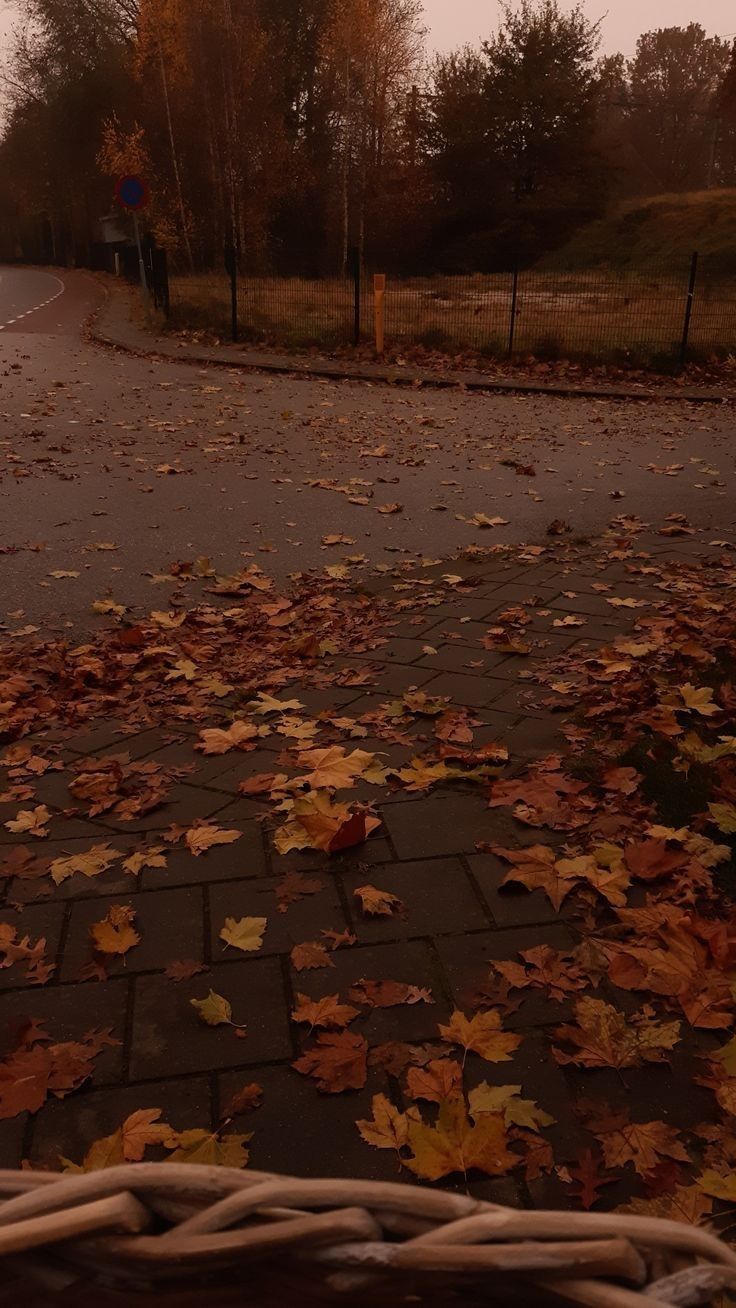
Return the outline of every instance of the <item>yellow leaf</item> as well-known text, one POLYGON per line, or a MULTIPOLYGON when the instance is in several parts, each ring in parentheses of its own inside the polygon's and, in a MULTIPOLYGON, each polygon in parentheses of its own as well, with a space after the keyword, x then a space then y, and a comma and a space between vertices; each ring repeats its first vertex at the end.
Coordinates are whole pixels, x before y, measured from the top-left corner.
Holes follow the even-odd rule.
POLYGON ((197 1011, 202 1021, 211 1026, 215 1026, 232 1023, 232 1011, 230 1003, 222 996, 211 990, 206 999, 201 1000, 193 999, 189 1002, 197 1011))
MULTIPOLYGON (((373 1096, 371 1108, 373 1115, 372 1120, 359 1120, 355 1123, 363 1139, 369 1144, 380 1149, 392 1149, 398 1151, 408 1144, 408 1129, 409 1123, 408 1114, 400 1113, 383 1093, 373 1096)), ((414 1115, 414 1120, 420 1120, 417 1110, 410 1110, 414 1115)))
POLYGON ((404 913, 405 906, 401 899, 389 892, 381 890, 371 885, 366 885, 354 890, 354 896, 360 900, 363 911, 370 916, 389 916, 404 913))
POLYGON ((679 1041, 680 1025, 679 1021, 657 1022, 644 1010, 632 1015, 625 1015, 603 1001, 586 997, 575 1003, 576 1026, 568 1025, 558 1028, 554 1033, 556 1037, 575 1046, 571 1054, 555 1048, 553 1052, 559 1064, 576 1064, 587 1067, 607 1067, 620 1068, 638 1066, 645 1062, 660 1062, 665 1060, 668 1051, 679 1041))
POLYGON ((348 1004, 341 1004, 337 994, 314 1001, 302 993, 296 993, 297 1006, 291 1013, 292 1020, 297 1023, 307 1023, 311 1027, 343 1029, 359 1014, 359 1010, 348 1004))
POLYGON ((15 818, 4 823, 5 827, 10 831, 17 834, 28 834, 35 837, 42 838, 49 834, 45 826, 51 819, 52 815, 46 805, 39 805, 32 810, 21 810, 15 818))
POLYGON ((356 778, 362 775, 374 762, 376 755, 359 749, 354 750, 348 755, 343 747, 333 746, 323 749, 314 749, 300 752, 298 759, 299 766, 311 769, 305 775, 297 778, 298 782, 305 784, 316 790, 323 789, 345 789, 354 787, 356 778))
POLYGON ((230 829, 226 830, 204 825, 190 827, 186 834, 185 842, 193 856, 198 857, 214 846, 232 843, 241 838, 242 832, 230 829))
POLYGON ((123 870, 135 876, 145 868, 165 868, 167 864, 167 859, 162 846, 152 846, 146 849, 135 852, 122 862, 123 870))
POLYGON ((720 712, 719 706, 713 702, 713 690, 709 687, 696 687, 690 683, 677 687, 684 703, 687 708, 704 716, 711 716, 720 712))
POLYGON ((466 1174, 472 1170, 479 1170, 490 1176, 505 1175, 518 1163, 519 1157, 508 1150, 505 1126, 501 1114, 483 1114, 479 1122, 471 1125, 464 1102, 458 1098, 441 1103, 436 1126, 415 1120, 408 1120, 408 1144, 412 1151, 412 1157, 404 1164, 422 1179, 436 1180, 456 1172, 466 1174))
POLYGON ((174 1150, 166 1161, 237 1168, 246 1167, 249 1156, 244 1146, 252 1137, 252 1134, 230 1134, 219 1138, 217 1134, 211 1134, 204 1130, 192 1129, 171 1135, 166 1145, 174 1150))
POLYGON ((175 629, 182 626, 186 618, 186 613, 173 613, 158 611, 152 611, 150 615, 151 620, 157 625, 164 629, 175 629))
POLYGON ((736 1035, 727 1044, 712 1054, 712 1057, 717 1058, 723 1065, 730 1076, 736 1076, 736 1035))
POLYGON ((92 610, 97 613, 103 615, 112 615, 120 617, 124 615, 127 607, 110 599, 103 600, 95 600, 92 604, 92 610))
POLYGON ((255 952, 261 949, 263 942, 263 936, 268 920, 264 917, 244 917, 237 921, 229 916, 220 932, 220 937, 225 943, 245 952, 255 952))
POLYGON ((712 1197, 725 1200, 731 1203, 736 1203, 736 1173, 732 1172, 725 1176, 712 1169, 706 1169, 697 1180, 697 1184, 704 1193, 712 1197))
POLYGON ((455 1009, 448 1025, 439 1027, 440 1034, 446 1043, 460 1045, 467 1052, 471 1050, 490 1062, 509 1061, 512 1054, 522 1042, 522 1038, 513 1034, 502 1032, 501 1017, 497 1010, 478 1013, 469 1019, 459 1011, 455 1009))
POLYGON ((299 700, 295 699, 287 701, 281 701, 263 692, 259 692, 257 699, 253 702, 252 711, 258 714, 283 713, 300 710, 305 706, 299 700))
POLYGON ((708 807, 715 824, 722 833, 731 835, 736 833, 736 805, 728 802, 722 803, 709 803, 708 807))
POLYGON ((90 932, 95 950, 104 954, 123 955, 140 942, 140 937, 132 925, 136 915, 132 907, 123 905, 112 905, 104 919, 90 926, 90 932))
POLYGON ((483 1113, 502 1113, 507 1126, 514 1125, 537 1131, 540 1127, 552 1125, 556 1120, 533 1101, 520 1098, 521 1085, 491 1086, 485 1081, 470 1091, 468 1098, 470 1116, 475 1120, 483 1113))
POLYGON ((85 852, 53 860, 49 869, 52 878, 56 885, 60 885, 69 878, 78 873, 89 878, 95 877, 108 869, 120 855, 119 851, 106 844, 94 846, 85 852))
POLYGON ((253 740, 258 738, 259 731, 253 724, 236 721, 227 729, 206 729, 201 731, 199 741, 195 747, 206 755, 222 755, 235 748, 248 747, 253 740))

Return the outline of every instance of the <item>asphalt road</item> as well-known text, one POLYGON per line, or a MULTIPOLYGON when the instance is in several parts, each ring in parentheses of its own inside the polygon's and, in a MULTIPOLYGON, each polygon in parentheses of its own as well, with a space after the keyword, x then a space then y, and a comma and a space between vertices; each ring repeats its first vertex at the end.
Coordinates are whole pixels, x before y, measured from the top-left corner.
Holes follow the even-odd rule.
POLYGON ((439 559, 468 544, 542 540, 552 519, 564 519, 577 534, 599 533, 617 514, 636 514, 658 527, 675 510, 722 538, 734 530, 735 409, 670 402, 620 402, 394 389, 381 385, 301 379, 140 359, 85 342, 81 326, 102 294, 93 277, 81 272, 53 274, 34 270, 0 269, 0 620, 11 633, 33 624, 45 630, 96 623, 90 604, 106 596, 143 609, 165 607, 169 584, 161 579, 172 563, 208 555, 218 570, 231 572, 253 559, 276 578, 364 555, 373 563, 394 563, 398 557, 439 559), (478 513, 507 522, 485 529, 468 520, 478 513), (323 546, 327 534, 342 534, 355 543, 323 546), (512 463, 534 468, 535 476, 518 474, 512 463), (378 507, 396 504, 400 510, 381 514, 378 507))

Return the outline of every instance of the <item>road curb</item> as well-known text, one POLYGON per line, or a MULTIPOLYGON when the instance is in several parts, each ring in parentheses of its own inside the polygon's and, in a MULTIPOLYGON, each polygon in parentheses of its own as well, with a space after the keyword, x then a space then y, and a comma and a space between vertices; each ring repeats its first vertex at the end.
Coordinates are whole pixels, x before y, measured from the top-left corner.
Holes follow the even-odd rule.
POLYGON ((480 374, 413 372, 377 365, 352 366, 344 363, 301 361, 291 357, 240 353, 231 355, 224 352, 231 347, 199 347, 179 346, 168 348, 165 340, 135 325, 129 318, 130 305, 124 305, 128 320, 122 327, 100 321, 111 307, 121 305, 125 296, 119 291, 111 293, 106 284, 106 302, 87 320, 88 335, 99 344, 135 355, 208 367, 212 366, 296 377, 367 382, 418 389, 447 389, 479 393, 504 393, 574 398, 632 401, 682 401, 695 404, 736 404, 736 392, 671 388, 644 391, 624 386, 595 386, 562 381, 550 382, 534 382, 502 377, 490 377, 480 374))

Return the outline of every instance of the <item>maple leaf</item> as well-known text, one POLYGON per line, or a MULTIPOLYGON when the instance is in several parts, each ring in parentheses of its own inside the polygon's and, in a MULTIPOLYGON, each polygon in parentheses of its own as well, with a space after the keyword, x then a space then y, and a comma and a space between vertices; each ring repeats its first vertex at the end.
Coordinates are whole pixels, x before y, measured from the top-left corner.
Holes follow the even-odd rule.
POLYGON ((553 1047, 553 1054, 560 1064, 572 1063, 588 1067, 606 1067, 621 1068, 638 1066, 645 1062, 662 1062, 680 1038, 680 1025, 679 1021, 657 1022, 644 1010, 630 1016, 625 1015, 603 1001, 584 996, 575 1005, 576 1026, 568 1025, 558 1028, 554 1033, 557 1038, 575 1046, 574 1052, 568 1053, 553 1047))
POLYGON ((298 765, 312 770, 297 778, 298 782, 309 786, 313 789, 346 789, 354 787, 357 777, 361 776, 373 765, 376 755, 357 749, 348 754, 344 748, 339 746, 332 746, 324 749, 315 749, 301 752, 298 757, 298 765))
POLYGON ((151 1145, 162 1144, 171 1134, 171 1126, 159 1121, 162 1109, 140 1109, 127 1117, 120 1127, 112 1134, 93 1143, 79 1167, 66 1161, 65 1171, 88 1172, 118 1165, 127 1162, 138 1162, 143 1159, 146 1148, 151 1145))
POLYGON ((328 1033, 317 1036, 317 1045, 292 1064, 295 1070, 316 1080, 318 1089, 324 1093, 339 1093, 348 1089, 361 1089, 367 1081, 367 1044, 364 1037, 345 1031, 336 1034, 328 1033))
POLYGON ((207 998, 202 1000, 193 999, 189 1002, 197 1011, 202 1021, 211 1026, 216 1026, 224 1024, 232 1024, 232 1009, 228 1000, 210 989, 207 998))
POLYGON ((484 1113, 502 1113, 506 1126, 516 1125, 536 1132, 540 1127, 552 1125, 556 1120, 533 1101, 521 1098, 520 1093, 523 1088, 519 1085, 491 1086, 486 1082, 482 1082, 470 1092, 468 1099, 470 1116, 475 1120, 484 1113))
POLYGON ((203 963, 192 960, 176 960, 169 964, 165 971, 165 976, 170 979, 179 982, 190 979, 194 976, 205 971, 206 969, 203 963))
POLYGON ((291 1014, 292 1020, 297 1023, 308 1023, 310 1027, 333 1028, 343 1029, 359 1014, 359 1010, 349 1005, 340 1003, 338 994, 328 996, 316 1001, 311 1000, 309 996, 297 992, 296 999, 298 1004, 291 1014))
POLYGON ((405 1004, 411 1005, 421 1002, 433 1004, 434 1002, 430 991, 413 985, 387 980, 378 981, 362 979, 350 986, 349 997, 357 1002, 371 1007, 386 1008, 405 1004))
POLYGON ((513 1053, 522 1042, 522 1038, 513 1034, 502 1032, 501 1016, 497 1010, 489 1010, 468 1018, 461 1012, 455 1009, 448 1025, 439 1027, 441 1037, 446 1043, 460 1045, 464 1050, 466 1055, 471 1050, 490 1062, 498 1062, 509 1061, 513 1053))
POLYGON ((239 783, 238 788, 238 793, 244 796, 260 796, 283 788, 288 779, 287 774, 265 773, 259 773, 239 783))
POLYGON ((712 1202, 708 1200, 697 1184, 690 1186, 678 1185, 669 1193, 646 1199, 634 1199, 619 1210, 632 1213, 691 1223, 695 1225, 703 1225, 703 1219, 712 1212, 712 1202))
POLYGON ((231 1134, 220 1137, 217 1133, 213 1134, 201 1129, 192 1129, 172 1134, 165 1143, 167 1148, 174 1150, 165 1161, 238 1168, 247 1166, 249 1155, 244 1146, 251 1138, 251 1134, 231 1134))
POLYGON ((400 779, 408 792, 419 792, 430 789, 433 785, 454 775, 448 766, 443 762, 430 763, 421 758, 414 758, 408 765, 397 771, 394 775, 400 779))
POLYGON ((325 946, 318 942, 306 942, 293 947, 290 954, 292 966, 298 971, 316 969, 324 967, 334 967, 334 963, 330 957, 325 946))
POLYGON ((105 871, 121 856, 120 851, 113 848, 108 844, 94 846, 85 852, 56 859, 51 862, 49 869, 52 878, 56 885, 60 885, 69 878, 78 873, 89 878, 95 877, 105 871))
POLYGON ((402 900, 390 892, 381 890, 371 885, 366 885, 354 890, 354 896, 359 899, 364 913, 371 916, 390 916, 405 913, 405 906, 402 900))
POLYGON ((185 836, 185 843, 193 856, 198 857, 214 846, 232 843, 240 838, 242 833, 236 830, 225 830, 200 823, 189 828, 185 836))
POLYGON ((439 1113, 435 1126, 411 1118, 408 1122, 408 1144, 412 1151, 412 1157, 406 1160, 406 1166, 423 1180, 437 1180, 458 1171, 466 1175, 473 1170, 478 1170, 492 1176, 505 1175, 518 1163, 518 1156, 508 1150, 505 1126, 501 1114, 484 1114, 479 1122, 471 1125, 464 1102, 460 1099, 452 1099, 440 1104, 439 1113))
POLYGON ((703 716, 712 716, 721 712, 720 707, 713 702, 713 690, 709 687, 695 687, 690 682, 678 687, 678 691, 686 707, 690 710, 698 713, 703 716))
POLYGON ((628 1113, 613 1114, 608 1122, 592 1123, 591 1128, 602 1146, 605 1165, 609 1168, 621 1167, 631 1162, 639 1175, 645 1176, 657 1167, 662 1156, 685 1162, 689 1161, 689 1155, 678 1139, 679 1131, 661 1121, 633 1123, 628 1120, 628 1113))
POLYGON ((206 755, 222 755, 233 749, 248 750, 255 748, 253 742, 259 736, 258 728, 252 724, 236 720, 227 730, 214 728, 203 730, 200 734, 200 740, 194 747, 206 755))
POLYGON ((736 1203, 736 1174, 731 1170, 726 1176, 713 1169, 706 1169, 697 1180, 697 1185, 706 1195, 726 1201, 732 1204, 736 1203))
POLYGON ((243 917, 239 921, 229 916, 220 932, 220 937, 226 944, 234 947, 243 952, 255 952, 261 949, 263 944, 263 937, 267 924, 267 919, 262 917, 243 917))
POLYGON ((732 835, 736 834, 736 805, 729 802, 723 803, 709 803, 708 808, 712 818, 719 830, 725 834, 732 835))
POLYGON ((43 838, 48 835, 47 825, 53 815, 45 805, 39 805, 32 810, 21 810, 15 819, 6 821, 4 825, 11 832, 17 834, 28 834, 34 837, 43 838))
POLYGON ((323 883, 320 879, 295 871, 291 871, 286 873, 276 887, 276 893, 279 912, 286 913, 290 905, 301 901, 301 899, 320 892, 323 887, 323 883))
POLYGON ((424 1067, 410 1067, 407 1073, 407 1091, 411 1098, 440 1103, 463 1093, 462 1066, 453 1059, 434 1059, 424 1067))
POLYGON ((251 704, 251 711, 261 715, 267 715, 271 713, 281 714, 300 710, 305 706, 298 700, 281 701, 263 692, 259 692, 258 696, 251 704))
POLYGON ((316 791, 294 801, 291 819, 275 834, 274 841, 277 850, 282 854, 305 848, 319 849, 331 854, 363 842, 369 834, 381 824, 379 819, 362 811, 354 811, 347 805, 333 803, 327 791, 316 791))
POLYGON ((687 861, 687 857, 682 850, 669 850, 665 841, 657 839, 646 839, 625 845, 624 859, 630 872, 638 879, 647 881, 657 879, 683 867, 687 861))
POLYGON ((261 1106, 263 1094, 263 1088, 257 1083, 248 1083, 232 1096, 221 1115, 222 1120, 228 1120, 239 1115, 243 1115, 255 1110, 261 1106))
POLYGON ((144 868, 165 868, 167 864, 167 857, 162 846, 154 845, 142 850, 136 851, 123 861, 122 866, 123 870, 134 875, 139 874, 144 868))
POLYGON ((356 1125, 362 1138, 369 1144, 380 1149, 391 1149, 398 1152, 408 1144, 408 1133, 410 1114, 414 1113, 416 1118, 416 1110, 409 1110, 409 1114, 401 1113, 383 1093, 373 1096, 371 1107, 373 1116, 371 1120, 357 1120, 356 1125))
POLYGON ((109 955, 123 955, 140 942, 140 937, 133 927, 136 914, 132 907, 123 905, 112 905, 104 919, 91 925, 89 929, 94 949, 98 952, 109 955))

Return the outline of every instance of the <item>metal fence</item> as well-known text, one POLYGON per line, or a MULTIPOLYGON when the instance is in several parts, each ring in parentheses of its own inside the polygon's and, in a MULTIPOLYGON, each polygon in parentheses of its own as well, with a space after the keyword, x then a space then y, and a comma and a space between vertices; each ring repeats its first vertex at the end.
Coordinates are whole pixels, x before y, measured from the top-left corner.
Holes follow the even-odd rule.
MULTIPOLYGON (((736 278, 725 276, 706 259, 694 255, 679 268, 654 266, 636 271, 601 269, 562 272, 525 269, 507 273, 386 278, 385 339, 389 351, 418 345, 446 352, 472 351, 490 357, 567 358, 666 368, 736 353, 736 278)), ((374 344, 376 300, 373 276, 355 268, 348 277, 310 278, 247 275, 231 267, 232 277, 225 272, 170 277, 171 311, 178 325, 212 329, 220 334, 278 346, 336 348, 356 343, 374 344)))

